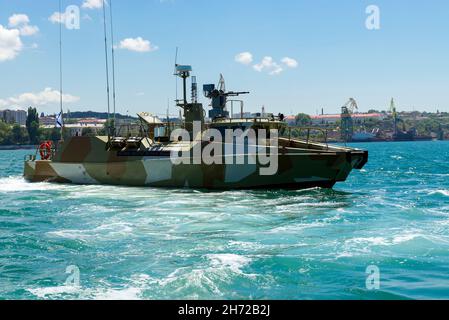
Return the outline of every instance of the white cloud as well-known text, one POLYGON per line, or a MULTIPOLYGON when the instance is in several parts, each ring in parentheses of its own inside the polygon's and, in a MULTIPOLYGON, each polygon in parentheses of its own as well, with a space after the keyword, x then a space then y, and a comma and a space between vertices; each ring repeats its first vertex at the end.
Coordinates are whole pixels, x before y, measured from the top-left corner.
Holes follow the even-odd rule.
POLYGON ((283 70, 283 69, 279 64, 274 61, 272 57, 268 56, 267 56, 263 58, 262 62, 253 66, 253 67, 256 71, 261 72, 266 70, 270 75, 276 75, 280 74, 283 70))
POLYGON ((61 12, 63 13, 55 12, 47 19, 52 23, 60 23, 65 24, 67 20, 67 18, 69 18, 71 17, 69 13, 61 12))
POLYGON ((242 64, 247 65, 251 64, 253 61, 253 55, 249 52, 243 52, 235 56, 235 61, 242 64))
POLYGON ((62 23, 64 24, 66 20, 67 15, 64 13, 55 12, 47 19, 51 22, 55 24, 58 23, 62 23))
POLYGON ((39 32, 39 28, 37 26, 33 26, 29 24, 30 20, 28 16, 24 14, 15 14, 9 17, 9 27, 14 29, 18 29, 20 33, 20 35, 25 36, 31 36, 39 32))
POLYGON ((103 0, 85 0, 82 5, 82 8, 87 9, 97 9, 102 8, 103 4, 103 0))
POLYGON ((23 25, 28 25, 30 21, 28 16, 24 14, 15 14, 9 17, 9 27, 13 27, 11 28, 17 27, 23 25))
MULTIPOLYGON (((37 93, 24 93, 17 96, 4 99, 0 99, 0 106, 5 107, 12 107, 25 108, 29 106, 44 106, 59 103, 60 99, 60 95, 59 91, 51 88, 46 88, 42 91, 37 93)), ((63 99, 65 103, 73 103, 79 101, 80 99, 79 97, 68 94, 63 94, 63 99)))
POLYGON ((280 61, 288 67, 291 68, 297 68, 299 64, 296 60, 288 57, 285 57, 280 61))
POLYGON ((150 41, 146 40, 145 41, 142 37, 139 37, 135 38, 129 38, 125 39, 120 42, 119 48, 122 49, 138 52, 148 52, 157 50, 158 48, 157 46, 153 46, 150 41))
POLYGON ((19 29, 21 35, 24 36, 31 36, 39 32, 39 28, 37 26, 25 25, 19 29))
MULTIPOLYGON (((58 12, 54 12, 48 19, 51 23, 56 24, 60 23, 63 24, 67 24, 67 20, 68 20, 70 25, 74 24, 78 18, 76 15, 78 13, 74 12, 64 12, 60 13, 58 12)), ((87 21, 91 21, 94 19, 88 14, 86 13, 82 15, 81 19, 87 21)))
MULTIPOLYGON (((261 62, 253 65, 253 69, 258 72, 266 72, 270 75, 278 75, 283 72, 285 67, 290 68, 296 68, 300 65, 294 58, 285 57, 279 62, 275 61, 271 56, 265 56, 261 62)), ((246 65, 250 65, 253 61, 253 55, 249 52, 243 52, 235 56, 235 61, 242 64, 246 65)))
POLYGON ((0 25, 0 62, 9 60, 13 60, 20 52, 23 48, 23 44, 20 37, 20 31, 17 29, 8 29, 0 25))

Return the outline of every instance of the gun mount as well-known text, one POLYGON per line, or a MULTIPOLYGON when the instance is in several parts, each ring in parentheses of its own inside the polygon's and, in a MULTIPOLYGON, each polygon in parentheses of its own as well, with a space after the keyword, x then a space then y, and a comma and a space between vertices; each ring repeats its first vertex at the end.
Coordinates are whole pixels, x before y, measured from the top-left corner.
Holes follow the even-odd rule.
POLYGON ((212 100, 211 104, 212 108, 209 112, 209 118, 213 120, 220 118, 229 118, 229 113, 226 109, 227 99, 229 97, 234 97, 239 96, 245 94, 249 94, 249 92, 235 92, 231 91, 227 93, 225 87, 225 82, 223 76, 224 75, 220 75, 220 80, 218 90, 214 84, 207 84, 203 86, 204 96, 212 100))

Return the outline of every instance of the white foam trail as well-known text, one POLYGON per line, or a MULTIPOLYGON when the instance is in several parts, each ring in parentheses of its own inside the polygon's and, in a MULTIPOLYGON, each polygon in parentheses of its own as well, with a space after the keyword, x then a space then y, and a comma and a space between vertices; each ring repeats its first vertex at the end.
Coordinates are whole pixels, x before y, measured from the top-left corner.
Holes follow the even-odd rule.
POLYGON ((73 295, 78 294, 83 291, 80 287, 72 286, 60 286, 56 287, 48 287, 31 289, 27 289, 27 291, 39 298, 44 299, 56 296, 69 295, 73 295))
POLYGON ((134 228, 132 224, 124 222, 115 222, 101 225, 96 227, 92 229, 78 230, 59 230, 46 233, 50 236, 74 240, 86 241, 98 239, 119 239, 128 236, 132 235, 134 228))
POLYGON ((0 192, 7 193, 11 192, 30 191, 42 191, 60 189, 61 185, 46 183, 30 183, 26 181, 23 177, 10 177, 6 178, 0 178, 0 192))
POLYGON ((148 289, 148 285, 150 278, 148 275, 141 274, 143 275, 133 275, 130 280, 130 285, 123 288, 102 287, 94 288, 85 288, 82 286, 66 286, 46 287, 27 289, 27 291, 41 299, 60 299, 69 296, 76 299, 110 300, 137 300, 142 299, 142 295, 145 290, 148 289))
POLYGON ((233 273, 242 273, 241 269, 250 263, 251 259, 246 257, 234 254, 211 254, 206 257, 211 261, 211 266, 217 268, 226 268, 230 269, 233 273))
POLYGON ((76 299, 110 300, 136 300, 141 299, 141 296, 144 289, 137 287, 129 287, 122 289, 105 288, 91 289, 84 289, 80 287, 68 286, 61 286, 57 287, 47 287, 31 289, 27 289, 28 292, 41 299, 59 299, 70 296, 76 299))
POLYGON ((436 194, 442 195, 448 197, 449 197, 449 190, 437 190, 429 192, 429 195, 438 195, 436 194))

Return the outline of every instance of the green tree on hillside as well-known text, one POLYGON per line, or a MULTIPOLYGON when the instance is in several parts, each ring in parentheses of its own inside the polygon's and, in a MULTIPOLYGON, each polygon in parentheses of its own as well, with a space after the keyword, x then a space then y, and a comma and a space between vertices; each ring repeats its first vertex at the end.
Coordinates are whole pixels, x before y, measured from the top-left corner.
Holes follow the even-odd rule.
POLYGON ((18 145, 30 143, 29 142, 28 134, 26 129, 17 124, 16 124, 12 127, 11 134, 11 143, 14 144, 18 145))
POLYGON ((37 111, 36 108, 29 107, 28 112, 28 114, 26 122, 26 126, 28 133, 30 141, 30 143, 34 144, 38 144, 39 142, 39 116, 37 111))
POLYGON ((299 113, 295 118, 295 122, 297 126, 302 126, 309 125, 311 122, 311 117, 308 115, 303 113, 299 113))
POLYGON ((57 142, 60 140, 61 140, 61 132, 60 128, 55 128, 57 127, 53 128, 51 132, 50 139, 51 140, 56 143, 57 142))
POLYGON ((11 144, 11 126, 2 121, 0 121, 0 145, 7 145, 11 144))
POLYGON ((85 137, 94 137, 95 135, 95 133, 92 128, 84 128, 82 129, 82 133, 81 135, 85 137))
POLYGON ((115 124, 114 119, 110 119, 106 121, 102 129, 98 130, 97 134, 100 136, 107 136, 109 132, 110 135, 114 135, 116 133, 114 132, 115 124))

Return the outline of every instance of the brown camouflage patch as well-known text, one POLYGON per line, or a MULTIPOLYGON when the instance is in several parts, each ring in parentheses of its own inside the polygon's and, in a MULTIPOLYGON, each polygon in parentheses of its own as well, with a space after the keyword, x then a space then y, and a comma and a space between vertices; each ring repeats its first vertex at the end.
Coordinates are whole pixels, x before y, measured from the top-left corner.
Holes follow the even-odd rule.
POLYGON ((68 183, 72 182, 59 176, 52 167, 50 161, 35 161, 35 170, 27 161, 25 164, 25 171, 24 176, 26 180, 33 182, 49 182, 68 183))
POLYGON ((83 163, 91 151, 91 138, 87 137, 73 137, 62 145, 63 150, 61 154, 60 162, 69 163, 83 163))

